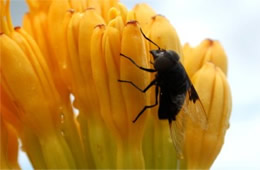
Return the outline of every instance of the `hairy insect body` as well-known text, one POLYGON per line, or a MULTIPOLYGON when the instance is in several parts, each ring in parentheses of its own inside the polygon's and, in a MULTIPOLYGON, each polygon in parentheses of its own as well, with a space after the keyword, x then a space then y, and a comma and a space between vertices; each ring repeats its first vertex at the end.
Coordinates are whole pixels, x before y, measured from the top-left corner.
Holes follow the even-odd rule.
POLYGON ((186 95, 187 90, 188 91, 190 84, 187 78, 186 72, 185 71, 182 66, 178 63, 175 64, 175 65, 168 70, 161 72, 159 70, 156 76, 157 83, 160 88, 160 102, 158 114, 160 120, 161 119, 176 120, 176 115, 178 114, 182 107, 184 103, 186 95))

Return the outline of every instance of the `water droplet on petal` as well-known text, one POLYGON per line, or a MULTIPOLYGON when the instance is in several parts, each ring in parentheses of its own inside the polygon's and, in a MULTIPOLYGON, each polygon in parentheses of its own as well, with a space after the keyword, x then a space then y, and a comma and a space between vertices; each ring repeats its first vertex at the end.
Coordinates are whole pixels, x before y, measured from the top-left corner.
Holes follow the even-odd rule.
POLYGON ((60 131, 60 132, 62 136, 65 136, 65 134, 63 130, 60 131))
POLYGON ((59 108, 59 112, 60 110, 62 113, 63 109, 63 106, 59 106, 58 110, 59 108))
POLYGON ((172 140, 170 136, 168 139, 169 144, 170 143, 172 143, 172 140))
POLYGON ((64 123, 64 119, 65 117, 63 113, 60 114, 60 118, 62 125, 64 123))

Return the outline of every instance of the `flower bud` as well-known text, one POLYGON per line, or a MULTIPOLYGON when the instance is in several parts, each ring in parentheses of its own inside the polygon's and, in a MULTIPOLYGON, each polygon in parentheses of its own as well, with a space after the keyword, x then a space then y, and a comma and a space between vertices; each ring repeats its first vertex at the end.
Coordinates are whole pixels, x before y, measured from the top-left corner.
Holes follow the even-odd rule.
POLYGON ((156 12, 148 5, 144 3, 140 3, 142 4, 137 4, 133 9, 134 12, 136 16, 136 19, 140 24, 144 32, 145 32, 149 31, 146 29, 150 29, 149 25, 152 19, 152 17, 156 15, 156 12))
MULTIPOLYGON (((171 50, 175 51, 179 55, 181 59, 180 59, 182 62, 183 54, 182 49, 178 35, 175 29, 166 18, 160 15, 155 15, 157 16, 153 16, 152 21, 151 21, 149 30, 147 30, 147 34, 149 38, 161 47, 162 49, 171 50)), ((150 44, 150 50, 154 49, 158 49, 154 45, 148 42, 146 42, 150 44)))
POLYGON ((187 168, 192 169, 209 169, 212 164, 220 151, 222 146, 224 142, 224 138, 227 130, 229 126, 229 121, 231 110, 231 94, 229 86, 226 77, 221 69, 216 66, 212 63, 205 63, 201 69, 192 77, 192 81, 199 95, 201 101, 203 105, 207 116, 208 122, 207 130, 199 129, 191 123, 193 122, 188 121, 186 127, 185 151, 185 155, 187 164, 187 168))
MULTIPOLYGON (((158 106, 147 111, 148 116, 148 120, 146 125, 146 129, 144 138, 143 143, 144 156, 146 165, 147 168, 164 169, 170 168, 177 169, 177 162, 176 153, 170 136, 169 127, 168 121, 158 120, 158 106)), ((151 18, 149 26, 147 30, 147 35, 150 39, 156 43, 162 48, 168 50, 174 50, 179 54, 182 60, 182 51, 180 42, 177 34, 174 28, 164 16, 156 15, 151 18)), ((154 93, 155 89, 151 88, 147 93, 148 93, 150 100, 150 104, 153 104, 155 102, 155 98, 154 93)), ((146 42, 148 45, 147 52, 148 54, 150 50, 158 49, 154 45, 147 41, 146 42)), ((154 74, 150 75, 150 80, 155 79, 154 74)), ((154 60, 151 57, 150 61, 154 60)), ((152 65, 149 66, 152 67, 152 65)))
POLYGON ((26 0, 27 3, 31 11, 35 12, 36 11, 43 11, 48 10, 49 7, 52 2, 52 0, 43 0, 45 1, 39 0, 26 0))
MULTIPOLYGON (((29 155, 31 154, 31 148, 36 148, 39 153, 34 155, 40 155, 45 161, 38 161, 32 160, 32 162, 40 162, 41 166, 36 163, 34 167, 41 168, 78 168, 85 168, 84 154, 82 151, 81 139, 79 138, 77 128, 74 121, 72 111, 69 105, 61 99, 57 90, 47 63, 35 41, 20 27, 12 28, 9 11, 8 1, 4 11, 0 18, 1 22, 9 27, 0 27, 4 32, 0 34, 1 56, 1 78, 1 85, 6 93, 11 102, 7 103, 3 103, 6 108, 4 115, 10 116, 10 110, 14 116, 20 121, 22 129, 17 129, 22 140, 25 146, 29 146, 30 142, 30 148, 26 150, 29 155), (18 111, 13 112, 13 110, 9 107, 12 103, 18 111), (26 132, 29 128, 30 135, 26 132)), ((14 123, 14 127, 18 128, 14 122, 10 121, 10 122, 14 123)), ((35 159, 40 158, 37 156, 32 158, 35 159)))
POLYGON ((214 63, 214 64, 220 68, 221 68, 225 75, 227 75, 227 57, 223 48, 219 42, 220 41, 209 40, 211 39, 207 39, 203 41, 202 41, 197 47, 193 48, 188 45, 190 44, 185 44, 183 48, 184 54, 184 65, 189 76, 192 77, 205 63, 210 62, 214 63))
MULTIPOLYGON (((144 129, 144 122, 147 115, 145 114, 139 118, 138 122, 134 123, 132 122, 140 111, 147 103, 147 96, 128 84, 121 83, 120 85, 122 90, 123 98, 124 103, 126 111, 122 116, 125 117, 125 124, 127 127, 127 136, 124 135, 118 150, 118 167, 124 168, 122 167, 143 168, 144 166, 143 157, 141 148, 142 140, 144 129), (131 161, 126 159, 130 156, 131 156, 131 161), (122 160, 119 158, 121 157, 125 158, 122 160)), ((140 29, 136 21, 129 21, 125 27, 122 34, 121 47, 121 53, 132 58, 137 64, 147 68, 148 65, 147 56, 144 38, 143 37, 140 31, 140 29)), ((119 71, 119 79, 124 80, 128 80, 134 82, 137 86, 142 88, 146 86, 149 82, 149 74, 147 74, 143 71, 139 69, 129 61, 125 58, 121 56, 119 62, 120 60, 119 71)))

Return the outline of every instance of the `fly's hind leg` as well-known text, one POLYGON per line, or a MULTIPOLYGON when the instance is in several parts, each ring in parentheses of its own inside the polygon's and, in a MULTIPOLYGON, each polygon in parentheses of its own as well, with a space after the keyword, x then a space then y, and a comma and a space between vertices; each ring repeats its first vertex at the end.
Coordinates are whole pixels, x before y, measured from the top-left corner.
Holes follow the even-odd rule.
POLYGON ((154 106, 158 105, 158 97, 159 87, 160 86, 156 85, 155 94, 155 104, 147 106, 145 106, 133 121, 134 124, 137 120, 143 113, 146 109, 156 107, 154 106))

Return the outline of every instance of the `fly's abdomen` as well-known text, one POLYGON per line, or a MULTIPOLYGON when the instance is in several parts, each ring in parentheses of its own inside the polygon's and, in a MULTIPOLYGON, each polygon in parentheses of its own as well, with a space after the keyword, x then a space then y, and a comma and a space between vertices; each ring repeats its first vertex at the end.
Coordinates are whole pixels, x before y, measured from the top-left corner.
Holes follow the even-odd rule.
POLYGON ((164 89, 161 90, 160 99, 160 104, 158 114, 159 119, 168 119, 175 120, 177 115, 181 109, 183 105, 185 99, 186 93, 178 94, 177 95, 172 93, 171 92, 164 89))

